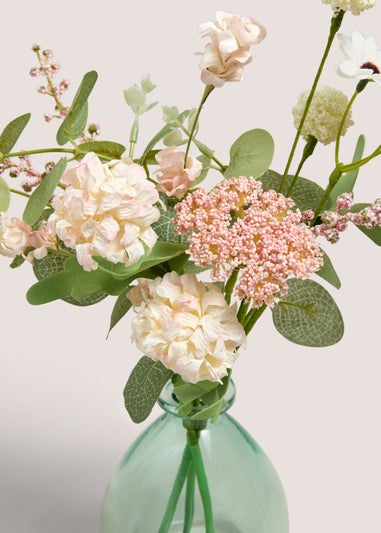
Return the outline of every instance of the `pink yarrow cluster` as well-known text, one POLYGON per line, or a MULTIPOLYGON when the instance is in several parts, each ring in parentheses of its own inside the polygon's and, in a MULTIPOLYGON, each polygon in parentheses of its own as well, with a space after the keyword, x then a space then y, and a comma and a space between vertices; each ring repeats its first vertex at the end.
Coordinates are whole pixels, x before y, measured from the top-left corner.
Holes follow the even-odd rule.
POLYGON ((294 201, 273 190, 264 192, 260 182, 246 176, 225 180, 208 193, 204 189, 200 189, 189 195, 176 206, 177 216, 173 221, 179 234, 191 233, 188 238, 189 244, 188 252, 199 267, 212 266, 212 279, 220 281, 226 280, 236 268, 242 269, 235 290, 236 295, 241 299, 251 299, 252 307, 259 307, 264 304, 272 306, 288 291, 287 280, 290 276, 305 280, 323 265, 322 255, 314 235, 308 227, 301 222, 301 213, 297 210, 293 212, 294 201))
MULTIPOLYGON (((353 206, 353 193, 344 193, 337 198, 335 211, 324 211, 320 217, 322 223, 311 228, 311 229, 316 236, 322 236, 332 243, 336 243, 340 238, 340 234, 347 229, 349 221, 358 226, 363 226, 368 229, 373 229, 381 225, 381 198, 375 200, 373 203, 357 212, 348 212, 353 206)), ((313 218, 313 214, 310 210, 303 213, 303 217, 306 222, 311 222, 313 218)))

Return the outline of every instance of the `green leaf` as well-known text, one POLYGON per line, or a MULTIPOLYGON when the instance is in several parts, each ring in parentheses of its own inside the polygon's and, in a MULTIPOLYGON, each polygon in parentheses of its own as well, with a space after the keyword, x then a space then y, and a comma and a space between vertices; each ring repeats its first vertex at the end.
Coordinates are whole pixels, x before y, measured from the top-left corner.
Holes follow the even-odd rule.
POLYGON ((28 113, 20 116, 13 120, 5 127, 0 136, 0 152, 3 154, 7 154, 11 151, 30 119, 31 115, 32 114, 28 113))
POLYGON ((339 309, 330 294, 319 284, 309 279, 303 280, 292 279, 288 281, 289 291, 273 309, 273 322, 279 333, 292 342, 302 345, 314 347, 330 346, 340 341, 344 332, 343 320, 339 309))
POLYGON ((154 361, 147 356, 143 356, 132 371, 126 385, 123 393, 124 397, 125 406, 132 420, 136 423, 142 422, 148 417, 157 401, 164 386, 171 377, 173 372, 165 367, 160 361, 154 361))
POLYGON ((89 141, 78 145, 78 150, 85 153, 92 152, 96 153, 100 157, 104 156, 108 158, 111 157, 116 159, 120 159, 124 152, 126 148, 121 144, 115 142, 109 141, 89 141))
POLYGON ((158 203, 157 206, 160 212, 160 217, 158 221, 152 224, 152 228, 158 236, 159 241, 174 243, 186 246, 187 244, 187 240, 186 236, 175 233, 175 227, 171 220, 176 216, 176 212, 174 208, 177 202, 174 200, 169 198, 165 195, 160 195, 161 202, 158 203))
POLYGON ((322 249, 324 263, 320 270, 316 272, 316 274, 339 290, 341 286, 341 282, 336 272, 330 259, 326 253, 322 249))
POLYGON ((222 397, 213 404, 203 409, 191 417, 192 420, 203 420, 210 419, 213 424, 218 418, 222 409, 223 409, 226 404, 226 400, 222 397))
MULTIPOLYGON (((358 168, 353 170, 342 175, 333 189, 330 195, 330 199, 333 205, 337 204, 336 203, 336 199, 342 194, 352 192, 354 188, 358 175, 360 169, 358 168)), ((362 135, 360 135, 357 142, 352 162, 356 162, 362 159, 365 146, 365 137, 362 135)))
MULTIPOLYGON (((324 192, 324 189, 314 182, 303 177, 299 177, 292 191, 291 198, 295 201, 296 207, 303 211, 310 209, 315 210, 318 206, 324 192)), ((279 191, 282 179, 282 176, 273 170, 267 170, 259 179, 263 185, 263 189, 267 191, 271 189, 279 191)), ((286 185, 284 190, 287 190, 294 176, 288 175, 286 181, 286 185)), ((332 202, 328 199, 324 209, 328 209, 332 206, 332 202)))
POLYGON ((184 382, 179 385, 174 386, 174 393, 181 403, 187 404, 194 401, 194 400, 203 398, 205 394, 209 393, 211 391, 216 389, 219 383, 217 382, 204 381, 196 384, 192 384, 184 382))
POLYGON ((56 139, 58 144, 62 145, 66 144, 69 140, 78 138, 82 133, 86 125, 88 110, 87 101, 97 80, 98 75, 96 71, 91 71, 85 74, 74 98, 68 114, 62 123, 57 133, 56 139))
MULTIPOLYGON (((57 274, 61 274, 60 278, 61 280, 65 278, 64 272, 65 268, 65 263, 68 259, 68 255, 63 255, 50 253, 45 257, 40 260, 35 260, 33 264, 33 270, 36 277, 40 281, 53 276, 57 274)), ((70 296, 62 297, 63 300, 70 304, 80 306, 87 306, 95 304, 107 297, 107 293, 100 291, 96 291, 80 299, 76 299, 70 296)), ((53 285, 57 282, 57 278, 54 277, 52 281, 53 285)), ((61 291, 61 285, 57 288, 61 291)))
POLYGON ((126 295, 126 291, 125 291, 119 295, 114 305, 111 316, 110 320, 110 324, 108 334, 130 309, 132 305, 130 301, 126 295))
POLYGON ((274 143, 272 137, 266 130, 260 129, 254 129, 246 132, 239 137, 232 145, 230 151, 230 162, 224 174, 225 178, 244 176, 256 178, 262 175, 270 167, 274 152, 274 143))
POLYGON ((66 158, 61 158, 49 173, 44 178, 40 184, 33 192, 28 201, 23 214, 23 219, 26 224, 33 225, 40 217, 44 209, 50 200, 59 181, 66 167, 66 158))
POLYGON ((10 204, 10 192, 7 184, 5 180, 0 176, 0 211, 6 212, 7 211, 10 204))
POLYGON ((178 127, 174 124, 166 124, 150 141, 147 145, 141 157, 140 156, 139 164, 143 166, 147 163, 147 159, 149 155, 159 141, 160 142, 169 132, 178 127))
MULTIPOLYGON (((369 229, 364 226, 359 225, 355 225, 356 227, 378 246, 381 246, 381 227, 379 226, 378 226, 373 229, 369 229)), ((353 212, 357 212, 362 210, 370 205, 369 203, 361 203, 353 205, 350 211, 353 212)))

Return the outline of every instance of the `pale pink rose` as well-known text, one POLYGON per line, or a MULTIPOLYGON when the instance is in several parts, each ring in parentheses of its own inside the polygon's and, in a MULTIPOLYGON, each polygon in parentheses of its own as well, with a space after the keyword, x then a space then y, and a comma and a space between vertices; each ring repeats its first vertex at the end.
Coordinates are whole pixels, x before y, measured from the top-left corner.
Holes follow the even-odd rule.
POLYGON ((176 147, 169 147, 162 150, 156 155, 156 159, 159 165, 159 169, 156 174, 159 185, 159 189, 171 197, 180 198, 184 197, 202 171, 202 164, 196 158, 188 155, 185 167, 184 164, 185 152, 176 147))
POLYGON ((217 11, 216 16, 216 22, 207 22, 200 25, 200 32, 205 36, 209 37, 210 41, 206 46, 200 63, 201 73, 201 79, 205 84, 220 87, 227 81, 242 81, 244 66, 252 61, 253 55, 250 49, 252 45, 259 43, 263 40, 266 35, 266 30, 259 22, 251 18, 241 17, 235 14, 228 13, 221 11, 217 11))
POLYGON ((66 171, 60 180, 66 187, 64 192, 56 196, 53 201, 54 212, 48 220, 49 231, 58 235, 67 247, 75 249, 78 261, 85 270, 95 270, 98 266, 93 257, 100 256, 114 263, 122 263, 127 266, 136 262, 144 255, 151 251, 157 239, 157 235, 150 226, 159 219, 160 212, 154 205, 159 198, 156 188, 147 178, 144 169, 137 164, 118 161, 102 163, 94 153, 88 153, 80 164, 66 171))
POLYGON ((46 222, 41 222, 38 230, 34 230, 17 217, 8 218, 6 213, 2 212, 0 224, 0 254, 12 258, 18 255, 24 255, 26 248, 34 248, 28 252, 26 257, 31 263, 35 259, 40 259, 46 256, 49 249, 56 249, 57 245, 53 236, 46 231, 46 222))
POLYGON ((29 236, 31 232, 31 227, 26 224, 15 216, 8 220, 7 214, 1 211, 0 240, 0 254, 12 258, 18 255, 22 255, 28 244, 29 236))
POLYGON ((129 291, 127 295, 133 305, 136 315, 132 322, 132 339, 140 350, 155 361, 159 360, 165 366, 181 376, 186 382, 193 383, 203 380, 220 382, 236 359, 238 347, 246 342, 243 328, 236 318, 236 305, 229 306, 226 302, 223 293, 215 285, 198 281, 195 275, 187 274, 179 276, 175 271, 154 280, 138 279, 138 284, 129 291))

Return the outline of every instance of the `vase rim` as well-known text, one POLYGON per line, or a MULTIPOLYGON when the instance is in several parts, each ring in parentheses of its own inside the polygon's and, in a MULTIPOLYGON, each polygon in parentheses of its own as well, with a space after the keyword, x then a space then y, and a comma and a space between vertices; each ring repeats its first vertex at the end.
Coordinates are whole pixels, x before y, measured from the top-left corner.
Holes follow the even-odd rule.
MULTIPOLYGON (((182 415, 178 412, 179 404, 175 397, 173 393, 173 383, 169 380, 164 387, 158 399, 158 403, 162 409, 166 412, 174 415, 180 418, 185 419, 190 417, 182 415)), ((233 380, 230 380, 227 391, 224 397, 226 402, 225 406, 221 410, 221 414, 227 411, 233 404, 235 400, 236 392, 236 388, 233 380)))

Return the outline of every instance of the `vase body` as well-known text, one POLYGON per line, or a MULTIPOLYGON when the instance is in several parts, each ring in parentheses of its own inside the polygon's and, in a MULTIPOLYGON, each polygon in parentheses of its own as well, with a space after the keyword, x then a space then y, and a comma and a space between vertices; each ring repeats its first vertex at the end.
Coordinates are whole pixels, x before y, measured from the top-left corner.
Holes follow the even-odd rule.
MULTIPOLYGON (((209 487, 213 512, 215 533, 289 533, 287 505, 281 482, 273 466, 261 448, 237 421, 225 411, 214 424, 209 423, 200 433, 199 443, 209 487)), ((148 427, 128 450, 112 477, 104 498, 101 521, 101 533, 161 533, 160 526, 174 483, 187 441, 182 418, 176 414, 176 404, 171 395, 171 385, 167 384, 158 403, 164 408, 165 413, 148 427)), ((179 497, 170 527, 166 531, 173 533, 184 533, 185 485, 179 497)), ((203 506, 195 481, 194 511, 190 533, 205 533, 203 506)), ((234 400, 234 385, 227 393, 227 408, 234 400)))

